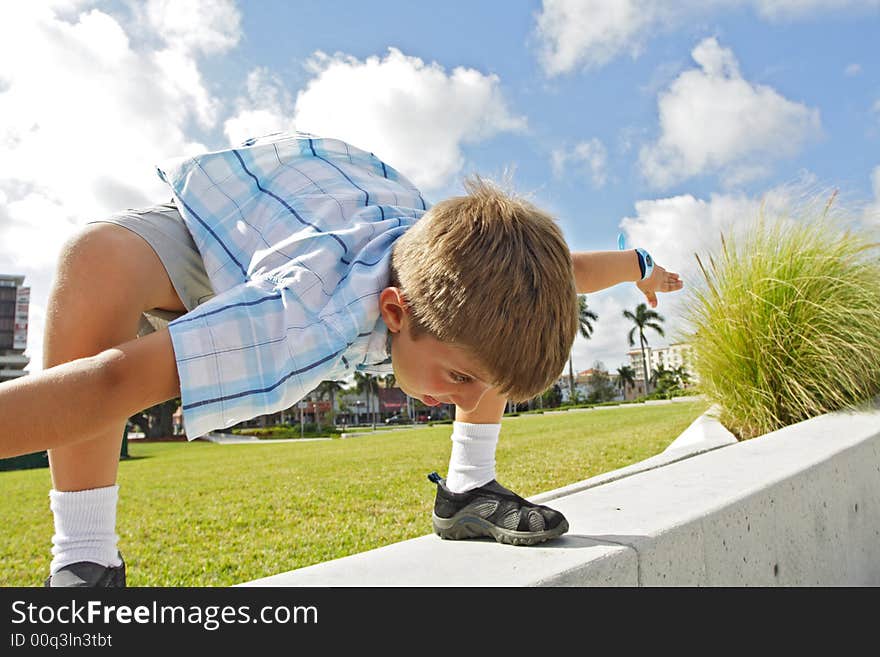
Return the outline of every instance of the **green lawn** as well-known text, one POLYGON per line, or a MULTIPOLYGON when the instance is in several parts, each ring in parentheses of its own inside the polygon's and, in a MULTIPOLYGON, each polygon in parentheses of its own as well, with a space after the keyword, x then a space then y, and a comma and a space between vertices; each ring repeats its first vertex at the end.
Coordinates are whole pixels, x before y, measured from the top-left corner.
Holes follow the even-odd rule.
MULTIPOLYGON (((449 454, 451 425, 391 431, 343 440, 223 446, 205 442, 129 444, 130 459, 120 463, 120 499, 117 524, 130 586, 225 586, 287 571, 432 532, 430 518, 435 488, 425 477, 433 469, 445 475, 449 454)), ((505 418, 497 456, 499 481, 526 497, 637 462, 660 452, 709 406, 704 401, 644 406, 505 418)), ((0 472, 4 500, 0 506, 0 584, 7 586, 39 586, 48 569, 53 525, 48 503, 49 471, 39 470, 0 472)))

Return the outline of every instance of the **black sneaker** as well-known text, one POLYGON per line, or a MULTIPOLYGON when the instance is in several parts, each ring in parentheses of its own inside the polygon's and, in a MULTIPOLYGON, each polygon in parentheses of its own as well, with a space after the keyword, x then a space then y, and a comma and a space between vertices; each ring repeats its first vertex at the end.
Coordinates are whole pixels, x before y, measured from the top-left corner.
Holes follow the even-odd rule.
POLYGON ((427 478, 438 486, 432 518, 434 532, 443 539, 459 539, 491 536, 498 542, 514 545, 532 545, 560 536, 569 530, 568 522, 562 514, 548 507, 534 504, 522 498, 493 480, 481 487, 462 493, 454 493, 446 487, 445 480, 434 471, 427 478))
POLYGON ((104 566, 91 562, 84 561, 64 566, 45 580, 44 587, 80 587, 103 588, 126 588, 126 577, 125 564, 124 560, 119 566, 112 567, 104 566))

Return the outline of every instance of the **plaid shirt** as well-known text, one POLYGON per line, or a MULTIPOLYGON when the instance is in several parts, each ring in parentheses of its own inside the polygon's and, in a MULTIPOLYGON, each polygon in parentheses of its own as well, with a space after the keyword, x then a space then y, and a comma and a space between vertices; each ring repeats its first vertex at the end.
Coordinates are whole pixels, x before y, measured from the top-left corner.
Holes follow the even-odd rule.
POLYGON ((246 141, 242 147, 175 160, 159 166, 159 176, 171 186, 175 201, 202 257, 216 296, 168 324, 181 385, 181 398, 187 437, 191 440, 210 431, 290 407, 325 380, 339 379, 355 371, 391 372, 386 346, 387 330, 379 314, 378 293, 388 285, 392 244, 426 211, 426 203, 411 182, 373 155, 340 141, 301 134, 276 134, 246 141))

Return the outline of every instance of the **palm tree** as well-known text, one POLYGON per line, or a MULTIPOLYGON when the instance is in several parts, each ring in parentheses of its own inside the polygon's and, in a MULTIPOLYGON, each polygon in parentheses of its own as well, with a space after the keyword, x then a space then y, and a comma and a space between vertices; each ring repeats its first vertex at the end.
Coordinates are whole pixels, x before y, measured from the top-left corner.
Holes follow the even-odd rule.
POLYGON ((344 389, 339 381, 322 381, 315 391, 319 398, 328 397, 330 402, 330 423, 331 427, 335 427, 335 396, 337 391, 341 391, 344 389))
POLYGON ((626 392, 627 386, 635 387, 635 372, 631 366, 623 365, 617 369, 618 378, 617 382, 617 386, 625 396, 626 392))
POLYGON ((678 366, 673 370, 674 374, 682 388, 687 388, 690 382, 691 378, 690 373, 686 370, 684 366, 678 366))
POLYGON ((644 334, 646 329, 652 329, 659 333, 663 337, 665 335, 663 329, 657 322, 662 322, 666 320, 655 311, 649 309, 645 303, 640 303, 637 307, 634 314, 628 310, 623 311, 623 316, 628 319, 634 322, 635 326, 631 329, 628 335, 629 346, 635 346, 634 334, 638 329, 643 366, 644 379, 647 393, 648 389, 649 376, 645 349, 649 344, 644 334))
MULTIPOLYGON (((384 376, 379 376, 378 378, 384 385, 385 389, 390 389, 396 387, 396 377, 394 373, 389 373, 384 376)), ((406 404, 406 415, 411 418, 413 414, 410 408, 411 399, 408 394, 404 393, 406 404)))
MULTIPOLYGON (((579 332, 583 338, 588 339, 592 336, 593 329, 591 322, 598 320, 598 316, 592 311, 588 309, 586 295, 578 295, 578 324, 579 332)), ((570 353, 569 368, 570 399, 573 403, 575 394, 573 368, 573 352, 570 353)))
POLYGON ((651 384, 653 385, 655 389, 663 383, 665 378, 667 384, 675 382, 672 378, 674 375, 673 371, 668 369, 661 363, 657 368, 658 369, 652 371, 650 379, 651 384))
POLYGON ((354 372, 355 388, 358 394, 366 392, 368 418, 372 416, 372 421, 375 422, 375 415, 373 414, 370 402, 371 394, 377 394, 378 390, 378 384, 376 379, 370 374, 358 371, 354 372))

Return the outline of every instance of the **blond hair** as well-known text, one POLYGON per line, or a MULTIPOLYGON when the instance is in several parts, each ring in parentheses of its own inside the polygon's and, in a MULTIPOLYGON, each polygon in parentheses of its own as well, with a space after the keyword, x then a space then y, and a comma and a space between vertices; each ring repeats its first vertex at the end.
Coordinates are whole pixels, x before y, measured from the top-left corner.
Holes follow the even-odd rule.
POLYGON ((549 388, 563 370, 577 331, 577 298, 570 251, 555 220, 526 200, 503 191, 495 184, 477 176, 464 181, 468 196, 450 198, 435 205, 394 244, 391 285, 401 289, 412 320, 414 338, 426 333, 437 339, 463 348, 485 369, 500 392, 515 401, 524 401, 549 388))

